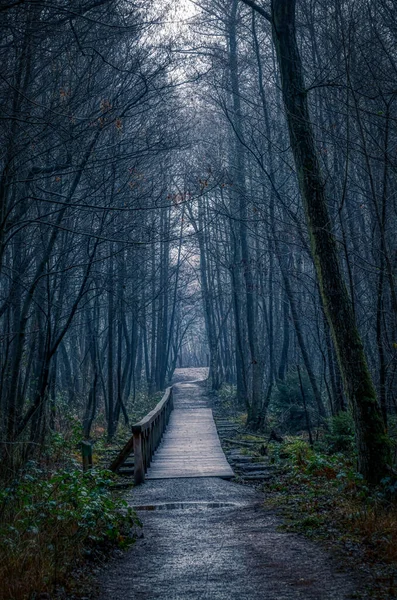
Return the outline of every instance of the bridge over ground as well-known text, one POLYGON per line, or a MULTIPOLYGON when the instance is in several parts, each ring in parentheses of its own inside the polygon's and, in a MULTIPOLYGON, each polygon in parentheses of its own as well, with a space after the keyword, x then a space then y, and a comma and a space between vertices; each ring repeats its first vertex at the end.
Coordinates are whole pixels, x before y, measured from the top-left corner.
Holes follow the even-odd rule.
MULTIPOLYGON (((234 474, 222 450, 211 408, 209 408, 206 396, 202 393, 203 379, 178 383, 167 389, 162 399, 154 409, 138 423, 133 426, 133 436, 113 463, 111 469, 125 475, 134 475, 135 483, 139 484, 151 479, 211 477, 232 478, 234 474), (129 457, 133 451, 134 461, 129 457)), ((206 369, 192 371, 198 376, 206 376, 206 369)))
MULTIPOLYGON (((202 383, 203 372, 195 371, 182 378, 175 383, 173 393, 166 394, 157 410, 148 415, 134 431, 138 468, 135 475, 146 477, 145 483, 130 490, 126 496, 128 503, 136 509, 143 524, 142 533, 133 547, 119 559, 110 563, 102 572, 99 579, 99 600, 226 600, 338 600, 350 598, 358 586, 351 573, 343 573, 333 559, 317 545, 299 536, 279 531, 280 521, 273 511, 263 509, 264 495, 251 488, 208 474, 227 473, 228 466, 222 456, 202 383), (145 475, 142 470, 157 446, 157 451, 145 475), (161 443, 160 433, 165 422, 170 423, 161 443), (195 428, 192 436, 189 427, 195 428), (202 472, 206 463, 207 473, 202 472)), ((132 459, 127 457, 121 470, 133 472, 132 459)), ((134 444, 133 439, 125 453, 130 453, 134 444)))

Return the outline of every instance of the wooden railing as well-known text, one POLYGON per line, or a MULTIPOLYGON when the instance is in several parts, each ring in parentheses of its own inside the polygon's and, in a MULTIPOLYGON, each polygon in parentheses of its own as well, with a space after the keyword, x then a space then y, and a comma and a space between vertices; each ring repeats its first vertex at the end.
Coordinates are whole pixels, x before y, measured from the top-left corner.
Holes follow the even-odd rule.
POLYGON ((132 426, 132 436, 120 453, 110 466, 110 470, 117 472, 131 453, 132 451, 134 455, 134 481, 135 485, 143 483, 145 479, 145 474, 150 465, 153 455, 161 440, 169 420, 170 414, 173 409, 173 387, 167 388, 163 397, 153 410, 149 413, 139 422, 132 426))

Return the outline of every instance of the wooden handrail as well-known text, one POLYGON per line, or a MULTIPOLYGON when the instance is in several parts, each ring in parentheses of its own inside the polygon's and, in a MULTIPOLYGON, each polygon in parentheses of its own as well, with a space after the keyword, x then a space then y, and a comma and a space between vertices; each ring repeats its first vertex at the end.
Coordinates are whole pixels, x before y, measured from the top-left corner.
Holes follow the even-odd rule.
POLYGON ((110 470, 117 472, 122 465, 133 450, 134 456, 134 481, 135 485, 143 483, 145 479, 145 474, 150 465, 151 459, 161 440, 164 432, 168 423, 170 414, 173 409, 173 387, 167 388, 163 397, 153 410, 146 415, 142 420, 132 426, 132 436, 117 457, 110 466, 110 470))
POLYGON ((132 431, 145 431, 151 425, 158 415, 162 410, 169 400, 170 395, 172 395, 172 387, 166 388, 166 390, 162 398, 152 411, 147 414, 142 420, 132 426, 132 431))

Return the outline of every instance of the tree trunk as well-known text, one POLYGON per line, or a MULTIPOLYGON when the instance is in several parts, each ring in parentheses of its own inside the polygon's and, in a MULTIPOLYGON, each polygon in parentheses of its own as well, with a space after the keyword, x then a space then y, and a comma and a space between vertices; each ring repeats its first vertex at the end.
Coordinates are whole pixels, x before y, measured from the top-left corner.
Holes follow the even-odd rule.
POLYGON ((372 379, 368 367, 361 338, 356 325, 351 302, 343 278, 335 239, 332 233, 328 211, 325 184, 321 171, 308 107, 301 60, 296 40, 295 11, 296 0, 272 0, 273 37, 282 81, 282 90, 292 150, 299 181, 310 239, 311 249, 325 311, 329 323, 346 389, 355 422, 359 470, 369 482, 378 482, 386 474, 390 455, 390 448, 372 379))
POLYGON ((262 391, 263 369, 260 358, 257 335, 257 324, 255 320, 255 307, 256 297, 251 264, 251 256, 247 226, 247 194, 245 178, 245 159, 244 155, 242 117, 238 67, 237 38, 236 27, 238 0, 233 0, 229 28, 229 47, 230 71, 233 106, 233 125, 236 134, 235 143, 235 175, 237 187, 236 192, 238 196, 239 238, 241 249, 241 265, 243 272, 245 287, 245 302, 242 302, 244 319, 246 324, 249 353, 250 396, 247 419, 247 425, 255 430, 260 428, 262 423, 262 391))

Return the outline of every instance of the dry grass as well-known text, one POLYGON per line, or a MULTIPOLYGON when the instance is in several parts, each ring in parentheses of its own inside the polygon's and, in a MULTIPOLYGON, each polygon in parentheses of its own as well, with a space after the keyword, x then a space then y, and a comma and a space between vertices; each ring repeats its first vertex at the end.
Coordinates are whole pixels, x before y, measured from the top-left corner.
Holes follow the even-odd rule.
POLYGON ((342 516, 351 533, 359 537, 365 546, 367 556, 393 564, 397 565, 397 506, 386 506, 381 504, 370 507, 362 507, 356 503, 349 505, 345 504, 342 509, 342 516))
POLYGON ((34 594, 52 593, 55 587, 67 584, 67 575, 71 565, 77 563, 81 555, 81 545, 75 543, 75 526, 61 531, 43 531, 38 535, 24 533, 20 538, 17 544, 12 550, 3 548, 0 552, 0 598, 11 600, 26 600, 34 594))

